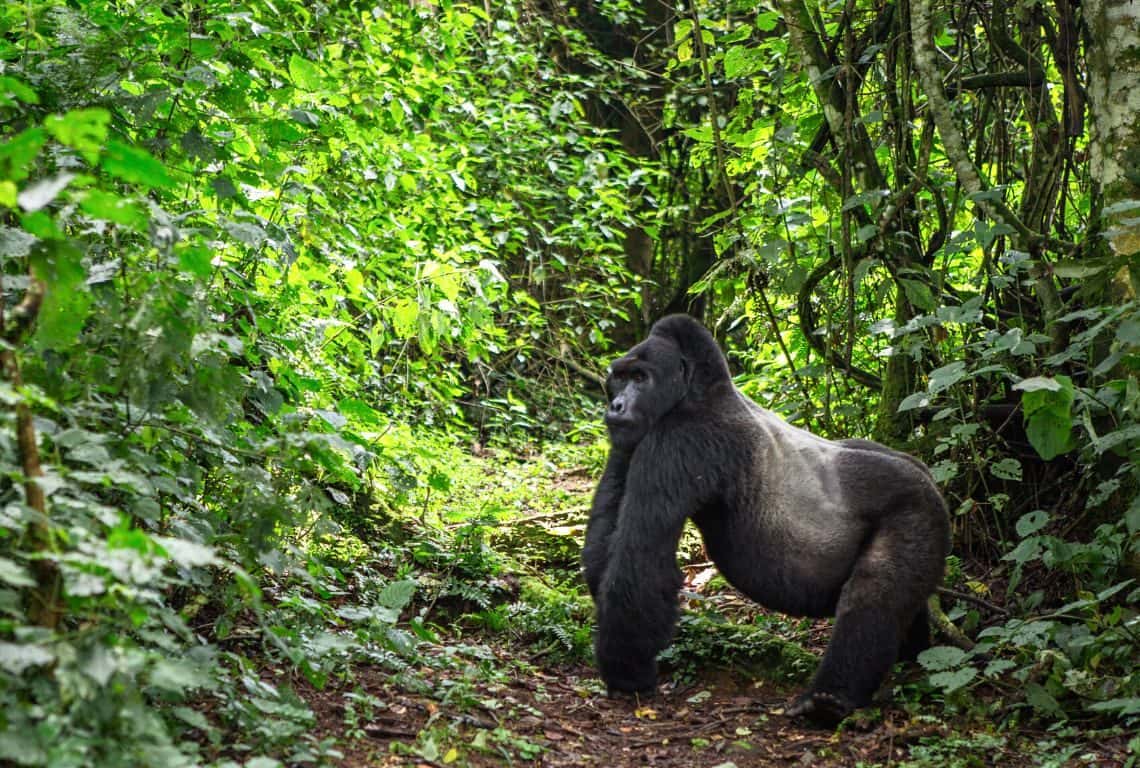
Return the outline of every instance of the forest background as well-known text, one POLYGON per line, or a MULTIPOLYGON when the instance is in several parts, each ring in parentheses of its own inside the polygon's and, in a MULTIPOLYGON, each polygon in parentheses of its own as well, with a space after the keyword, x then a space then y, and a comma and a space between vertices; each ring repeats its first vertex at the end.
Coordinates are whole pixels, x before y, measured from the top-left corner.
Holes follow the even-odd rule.
MULTIPOLYGON (((342 685, 367 664, 411 686, 436 649, 473 631, 505 633, 558 659, 588 661, 590 611, 576 568, 584 502, 549 490, 564 467, 595 479, 606 451, 598 415, 604 366, 666 312, 689 311, 713 328, 745 393, 792 422, 829 437, 871 436, 927 460, 953 511, 954 547, 942 603, 949 621, 980 645, 932 650, 908 695, 929 713, 983 714, 995 725, 1045 724, 1061 744, 1082 729, 1124 735, 1140 721, 1140 463, 1140 320, 1136 300, 1140 238, 1140 31, 1135 4, 1109 0, 847 0, 835 3, 635 0, 308 2, 24 0, 0 8, 0 401, 0 761, 29 766, 335 762, 339 742, 311 736, 312 712, 296 687, 342 685)), ((528 760, 544 749, 500 729, 480 744, 428 729, 394 749, 446 763, 483 751, 528 760)), ((696 657, 714 641, 705 634, 684 641, 696 657)))

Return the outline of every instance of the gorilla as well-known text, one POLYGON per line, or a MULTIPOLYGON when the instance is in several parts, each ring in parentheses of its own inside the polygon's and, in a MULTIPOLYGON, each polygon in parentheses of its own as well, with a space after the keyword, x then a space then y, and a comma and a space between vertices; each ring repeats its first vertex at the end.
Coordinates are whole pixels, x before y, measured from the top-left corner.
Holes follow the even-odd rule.
POLYGON ((692 518, 713 561, 727 581, 757 603, 792 616, 835 617, 833 633, 812 683, 785 711, 831 727, 856 709, 867 705, 897 658, 911 660, 931 643, 926 600, 941 582, 949 543, 948 510, 924 463, 870 440, 827 440, 793 426, 753 402, 733 385, 726 359, 709 331, 689 316, 672 314, 654 324, 647 339, 612 364, 607 381, 609 458, 593 500, 582 557, 585 577, 597 610, 596 662, 610 693, 649 693, 656 687, 656 655, 671 642, 679 612, 677 596, 682 580, 675 554, 686 518, 692 518))

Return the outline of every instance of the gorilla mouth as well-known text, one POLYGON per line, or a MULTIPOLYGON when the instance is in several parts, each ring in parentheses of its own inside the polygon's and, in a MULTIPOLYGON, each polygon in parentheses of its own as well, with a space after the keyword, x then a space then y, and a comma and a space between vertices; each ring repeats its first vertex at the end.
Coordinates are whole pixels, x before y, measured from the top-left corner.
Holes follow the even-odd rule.
POLYGON ((629 429, 635 427, 637 423, 636 419, 628 415, 622 414, 616 414, 606 413, 604 420, 605 425, 610 429, 629 429))

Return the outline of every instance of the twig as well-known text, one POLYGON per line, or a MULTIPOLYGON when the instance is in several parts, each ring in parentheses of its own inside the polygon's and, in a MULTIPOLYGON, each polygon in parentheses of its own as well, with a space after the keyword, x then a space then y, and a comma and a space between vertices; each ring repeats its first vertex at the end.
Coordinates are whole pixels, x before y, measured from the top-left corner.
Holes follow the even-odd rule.
POLYGON ((596 384, 604 390, 606 383, 606 378, 596 372, 585 367, 570 357, 568 345, 563 342, 560 347, 557 353, 551 353, 555 358, 576 373, 590 381, 596 384))
POLYGON ((373 738, 385 738, 394 737, 413 738, 417 736, 419 732, 376 724, 365 725, 363 729, 365 734, 373 738))
POLYGON ((937 591, 941 594, 975 604, 1001 616, 1008 617, 1011 613, 1002 607, 969 593, 945 587, 939 587, 937 591))

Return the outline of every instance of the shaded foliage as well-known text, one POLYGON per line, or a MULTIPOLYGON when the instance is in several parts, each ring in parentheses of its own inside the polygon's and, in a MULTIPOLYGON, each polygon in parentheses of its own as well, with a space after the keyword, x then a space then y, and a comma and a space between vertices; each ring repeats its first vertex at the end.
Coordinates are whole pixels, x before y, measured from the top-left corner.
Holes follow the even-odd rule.
MULTIPOLYGON (((1128 259, 1107 245, 1136 207, 1126 184, 1102 191, 1089 163, 1097 148, 1085 99, 1097 64, 1097 34, 1066 1, 1045 5, 861 2, 836 5, 636 2, 171 3, 33 0, 0 8, 0 424, 0 760, 32 765, 221 763, 265 754, 300 763, 335 759, 335 747, 312 736, 311 713, 287 687, 267 682, 258 669, 286 665, 320 686, 354 660, 378 665, 413 687, 436 605, 516 624, 574 655, 588 642, 580 610, 541 595, 522 608, 500 608, 515 592, 491 543, 527 538, 498 528, 504 516, 473 501, 440 513, 456 492, 455 446, 547 437, 592 440, 596 372, 661 312, 686 307, 717 327, 743 390, 758 401, 832 437, 874 434, 926 457, 956 510, 955 543, 967 566, 958 586, 992 593, 1015 617, 1000 624, 966 601, 949 610, 995 661, 943 654, 926 658, 934 694, 963 709, 983 683, 1019 684, 1012 702, 1048 719, 1084 713, 1132 723, 1137 709, 1138 441, 1136 369, 1140 327, 1128 259)), ((563 550, 532 562, 572 562, 563 550)))

